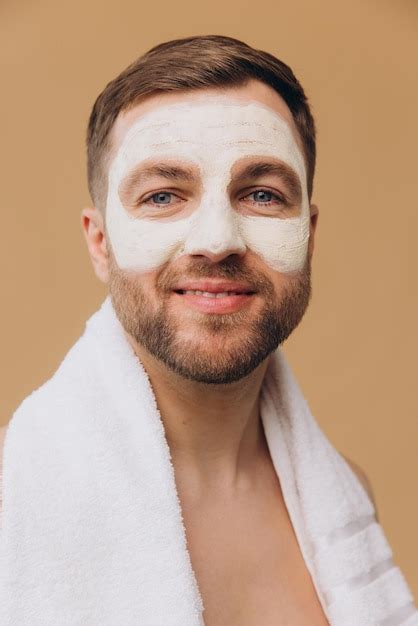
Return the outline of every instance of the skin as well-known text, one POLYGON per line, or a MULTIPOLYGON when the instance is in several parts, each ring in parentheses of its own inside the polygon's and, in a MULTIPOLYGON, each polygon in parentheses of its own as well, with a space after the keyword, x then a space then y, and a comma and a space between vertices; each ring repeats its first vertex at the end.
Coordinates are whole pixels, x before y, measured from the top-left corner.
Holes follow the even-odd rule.
MULTIPOLYGON (((208 386, 181 378, 165 367, 128 336, 130 341, 149 374, 163 419, 167 437, 179 475, 187 474, 189 483, 196 494, 210 491, 227 493, 250 480, 259 459, 267 454, 258 417, 258 398, 267 363, 267 359, 247 377, 230 385, 208 386)), ((97 208, 87 208, 82 211, 82 223, 95 274, 105 283, 109 282, 110 251, 107 244, 102 212, 97 208)), ((112 155, 116 154, 125 134, 138 117, 158 105, 200 99, 204 90, 209 96, 219 93, 218 89, 202 90, 152 96, 117 118, 112 133, 112 155)), ((244 102, 255 100, 271 108, 287 121, 300 148, 302 144, 289 109, 283 99, 269 87, 257 81, 253 81, 244 87, 234 87, 222 91, 244 102)), ((281 294, 289 282, 289 277, 274 270, 258 259, 258 266, 274 285, 276 293, 281 294)), ((155 283, 157 271, 144 274, 137 274, 137 278, 151 300, 156 297, 155 283)), ((308 253, 312 258, 314 247, 314 238, 318 215, 317 205, 311 204, 310 239, 308 253)), ((201 338, 201 326, 198 322, 193 328, 187 328, 188 340, 201 338)), ((223 260, 209 251, 205 255, 214 263, 223 260)), ((211 336, 205 335, 201 341, 205 341, 205 349, 210 350, 211 336)))

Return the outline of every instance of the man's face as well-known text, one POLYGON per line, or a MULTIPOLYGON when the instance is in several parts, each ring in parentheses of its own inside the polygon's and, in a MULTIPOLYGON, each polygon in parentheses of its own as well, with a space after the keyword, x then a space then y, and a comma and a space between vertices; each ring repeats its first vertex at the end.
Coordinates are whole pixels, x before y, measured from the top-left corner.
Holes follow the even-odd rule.
POLYGON ((114 128, 106 210, 106 236, 109 252, 109 289, 116 312, 126 331, 151 354, 180 375, 200 382, 223 384, 238 380, 247 375, 287 338, 302 318, 310 297, 310 243, 311 212, 307 195, 305 166, 297 133, 290 113, 282 99, 271 89, 259 82, 253 81, 244 87, 221 90, 211 89, 151 97, 118 119, 114 128))

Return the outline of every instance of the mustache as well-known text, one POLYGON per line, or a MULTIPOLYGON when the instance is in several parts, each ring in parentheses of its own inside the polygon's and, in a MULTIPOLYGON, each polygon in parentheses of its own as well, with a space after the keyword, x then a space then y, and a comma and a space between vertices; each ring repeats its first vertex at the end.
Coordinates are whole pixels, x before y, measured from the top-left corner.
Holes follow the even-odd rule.
POLYGON ((250 285, 256 291, 268 295, 274 293, 274 286, 270 279, 265 275, 243 266, 241 261, 231 256, 215 264, 207 259, 203 258, 194 260, 181 270, 168 269, 162 272, 157 282, 157 287, 165 292, 171 291, 174 285, 181 280, 195 280, 205 278, 230 280, 236 282, 242 282, 250 285))

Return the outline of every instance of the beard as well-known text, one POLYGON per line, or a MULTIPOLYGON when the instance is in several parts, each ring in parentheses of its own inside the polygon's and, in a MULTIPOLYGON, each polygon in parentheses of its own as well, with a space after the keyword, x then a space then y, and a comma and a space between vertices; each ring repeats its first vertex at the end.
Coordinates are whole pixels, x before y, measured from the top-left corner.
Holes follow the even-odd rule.
POLYGON ((111 251, 109 257, 109 293, 116 313, 124 329, 138 344, 172 371, 184 378, 206 384, 227 384, 240 380, 249 374, 287 339, 302 319, 311 298, 311 263, 308 255, 304 268, 298 273, 288 274, 278 295, 271 280, 262 273, 243 267, 242 260, 233 254, 216 264, 203 257, 196 258, 182 271, 170 269, 168 265, 162 268, 156 283, 156 292, 159 297, 158 304, 153 303, 154 297, 147 296, 147 291, 141 284, 137 273, 119 269, 111 251), (198 329, 191 339, 180 336, 185 329, 190 327, 190 320, 170 311, 170 303, 173 296, 173 286, 186 277, 191 279, 212 278, 225 279, 250 284, 257 293, 256 297, 262 298, 263 305, 261 310, 255 315, 253 305, 233 313, 199 315, 198 329))

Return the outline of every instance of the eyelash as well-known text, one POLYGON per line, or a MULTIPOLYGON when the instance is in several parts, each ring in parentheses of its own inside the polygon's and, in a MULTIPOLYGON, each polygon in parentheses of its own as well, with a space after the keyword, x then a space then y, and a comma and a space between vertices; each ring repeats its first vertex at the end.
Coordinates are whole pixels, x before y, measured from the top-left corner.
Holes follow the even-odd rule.
MULTIPOLYGON (((276 200, 283 205, 287 204, 286 200, 281 196, 267 189, 259 188, 244 196, 244 198, 258 192, 262 192, 270 194, 276 200)), ((142 200, 139 204, 145 204, 151 200, 151 199, 160 194, 164 194, 172 196, 175 196, 174 192, 162 190, 163 191, 155 192, 142 200)), ((265 202, 261 202, 253 201, 257 204, 263 206, 269 206, 274 203, 271 201, 265 202)), ((167 203, 157 204, 157 203, 153 206, 168 206, 172 203, 167 203)))

